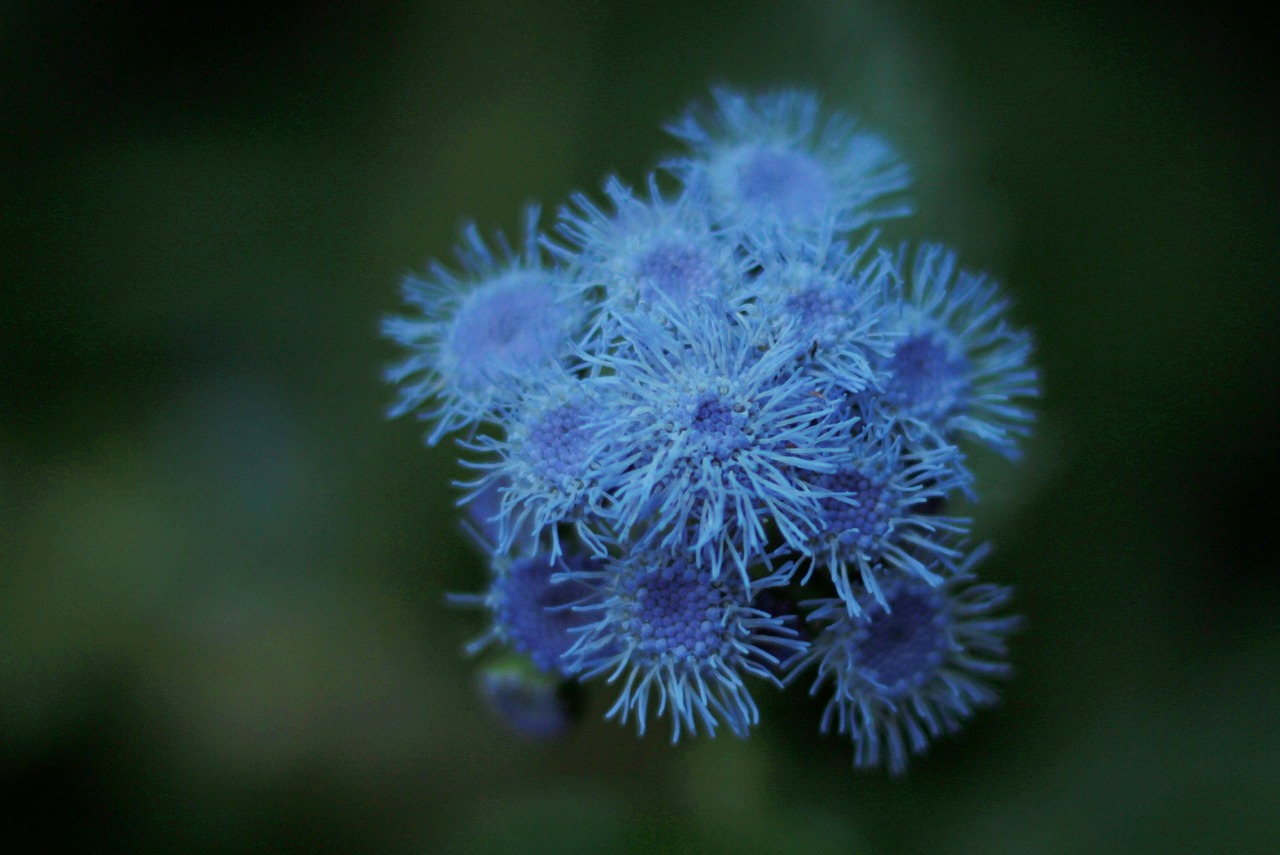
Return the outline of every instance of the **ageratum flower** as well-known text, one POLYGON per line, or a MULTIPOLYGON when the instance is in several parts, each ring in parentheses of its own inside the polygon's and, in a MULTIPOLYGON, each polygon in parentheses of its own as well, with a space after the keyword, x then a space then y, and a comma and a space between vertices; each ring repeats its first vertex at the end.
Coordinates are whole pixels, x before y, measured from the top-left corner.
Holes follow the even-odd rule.
POLYGON ((805 546, 813 565, 829 573, 835 590, 851 615, 863 609, 863 591, 883 607, 886 599, 878 577, 886 573, 901 573, 934 585, 941 580, 938 569, 949 570, 957 553, 949 542, 968 530, 968 519, 936 515, 933 508, 955 490, 968 488, 970 477, 956 448, 925 436, 908 446, 894 423, 866 404, 859 408, 865 419, 850 446, 851 454, 834 471, 805 475, 818 497, 819 508, 813 519, 815 530, 805 546))
POLYGON ((427 278, 407 277, 402 288, 404 301, 422 314, 389 318, 382 325, 383 334, 409 350, 408 357, 387 371, 388 381, 402 386, 398 403, 389 411, 392 418, 413 411, 433 425, 426 438, 433 446, 445 434, 493 416, 493 406, 505 384, 536 378, 568 356, 585 311, 579 304, 564 299, 569 289, 564 273, 544 267, 537 230, 538 208, 531 207, 526 216, 526 235, 522 251, 514 252, 502 234, 497 235, 497 253, 484 241, 475 226, 468 226, 457 254, 464 271, 459 275, 433 262, 427 278))
POLYGON ((640 311, 679 312, 693 299, 727 297, 738 285, 746 270, 734 244, 713 228, 705 199, 695 192, 683 192, 670 199, 664 198, 651 174, 648 200, 635 197, 630 189, 612 177, 604 188, 614 210, 608 214, 583 194, 574 194, 571 205, 561 209, 558 230, 570 246, 548 245, 550 250, 566 263, 579 287, 589 295, 598 292, 603 315, 640 311))
POLYGON ((491 710, 519 733, 542 737, 563 733, 577 714, 566 689, 605 682, 616 695, 606 716, 644 731, 656 718, 669 720, 673 737, 726 729, 742 737, 759 721, 750 678, 785 684, 813 666, 812 692, 830 691, 821 727, 850 735, 856 764, 902 772, 910 757, 996 699, 988 682, 1008 675, 1005 641, 1019 621, 997 614, 1009 590, 977 583, 970 571, 986 550, 964 547, 970 523, 945 511, 955 494, 976 498, 962 450, 975 441, 1012 457, 1031 424, 1029 405, 1039 392, 1028 334, 1009 325, 1008 304, 994 283, 958 268, 952 251, 928 244, 913 256, 885 249, 872 224, 908 213, 909 171, 885 141, 798 90, 755 96, 715 88, 708 106, 696 106, 667 128, 686 148, 636 191, 610 177, 597 201, 577 193, 560 211, 554 239, 537 232, 537 208, 530 208, 520 246, 465 230, 456 272, 437 264, 403 284, 408 311, 382 327, 406 354, 386 375, 400 388, 393 415, 412 412, 429 423, 428 444, 453 431, 473 480, 463 483, 468 532, 490 563, 489 585, 480 593, 452 598, 484 610, 489 626, 466 649, 484 655, 479 686, 491 710))
POLYGON ((896 260, 906 277, 897 313, 888 322, 898 339, 893 351, 879 365, 885 377, 882 401, 895 415, 951 439, 962 433, 1010 457, 1017 456, 1017 439, 1028 434, 1034 415, 1024 404, 1039 394, 1037 370, 1029 364, 1032 346, 1029 332, 1011 327, 1006 319, 1009 304, 997 285, 983 276, 957 269, 956 254, 942 245, 929 244, 921 247, 908 271, 904 251, 896 260))
POLYGON ((608 683, 621 683, 621 693, 605 717, 625 723, 634 714, 640 735, 645 732, 650 713, 660 717, 667 713, 671 721, 673 743, 686 731, 695 735, 701 727, 711 736, 721 724, 742 738, 760 717, 744 678, 751 675, 779 684, 772 670, 780 664, 779 653, 790 655, 804 648, 786 616, 777 616, 751 605, 749 591, 737 574, 713 575, 689 559, 687 549, 637 551, 609 562, 601 570, 574 574, 599 592, 593 601, 577 608, 591 620, 568 656, 583 680, 606 674, 608 683))
POLYGON ((466 464, 486 473, 473 483, 467 501, 481 501, 494 510, 486 522, 489 530, 496 532, 495 545, 499 552, 508 552, 519 541, 523 552, 542 548, 542 533, 549 533, 552 558, 561 553, 557 526, 566 523, 577 524, 580 536, 588 543, 596 542, 589 524, 604 493, 624 475, 622 464, 605 453, 614 438, 606 410, 615 398, 610 394, 613 378, 594 376, 579 377, 563 372, 544 381, 528 384, 516 394, 518 399, 503 408, 504 433, 500 436, 483 435, 463 444, 466 449, 490 455, 490 461, 466 464))
POLYGON ((810 694, 829 684, 832 692, 820 724, 824 733, 834 724, 838 732, 852 737, 856 767, 887 766, 892 775, 904 773, 909 755, 924 753, 932 740, 957 731, 977 709, 993 705, 999 699, 987 681, 1010 676, 1005 638, 1020 625, 1020 618, 994 614, 1011 599, 1011 589, 995 584, 975 584, 970 569, 988 552, 985 547, 973 551, 958 573, 936 587, 919 578, 899 575, 883 582, 883 603, 866 595, 861 612, 851 615, 842 600, 834 599, 805 604, 815 607, 807 621, 815 638, 809 651, 797 660, 788 681, 816 662, 817 672, 810 694))
POLYGON ((713 106, 708 110, 692 110, 665 129, 692 149, 692 156, 671 160, 665 166, 689 186, 706 186, 717 223, 738 232, 812 232, 830 220, 839 230, 852 230, 874 220, 905 215, 911 208, 894 197, 911 183, 909 171, 885 141, 877 135, 860 130, 851 119, 835 112, 824 118, 817 98, 808 92, 786 91, 752 97, 724 88, 713 89, 713 106))
POLYGON ((874 252, 874 236, 852 248, 835 238, 828 227, 813 238, 789 236, 766 236, 760 243, 750 242, 748 257, 756 273, 748 288, 756 304, 755 309, 781 334, 787 325, 795 325, 795 334, 808 344, 804 357, 805 369, 848 393, 857 393, 876 382, 874 366, 892 351, 892 339, 885 326, 885 316, 889 309, 889 288, 894 282, 893 270, 881 253, 874 252))
POLYGON ((765 322, 703 305, 664 325, 642 316, 618 319, 617 348, 591 360, 612 381, 607 434, 619 438, 601 455, 601 466, 626 474, 610 492, 608 521, 613 532, 644 544, 673 548, 693 532, 687 544, 699 560, 708 555, 714 576, 728 558, 745 577, 749 565, 765 556, 769 522, 788 544, 802 545, 815 533, 816 493, 802 477, 837 470, 856 420, 840 402, 794 369, 807 343, 787 332, 775 334, 765 322))
POLYGON ((554 561, 546 553, 514 560, 495 558, 490 588, 483 594, 452 595, 451 601, 465 605, 480 605, 488 610, 492 622, 487 631, 466 646, 471 656, 494 644, 524 655, 541 671, 570 677, 575 671, 565 654, 575 643, 575 632, 588 621, 574 606, 590 599, 595 593, 589 581, 599 569, 599 560, 583 554, 567 554, 554 561))

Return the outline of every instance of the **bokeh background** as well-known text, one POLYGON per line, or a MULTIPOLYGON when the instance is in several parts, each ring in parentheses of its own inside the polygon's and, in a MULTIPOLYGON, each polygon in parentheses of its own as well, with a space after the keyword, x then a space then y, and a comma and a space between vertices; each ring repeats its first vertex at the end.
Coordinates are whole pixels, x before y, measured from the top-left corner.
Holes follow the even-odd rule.
POLYGON ((1277 160, 1270 38, 1245 7, 1089 2, 572 2, 565 0, 180 5, 67 1, 0 5, 2 316, 0 372, 0 852, 525 852, 1035 853, 1268 852, 1280 846, 1280 544, 1277 538, 1277 160), (417 423, 386 421, 381 368, 397 355, 375 332, 405 273, 449 253, 463 219, 513 231, 527 200, 555 208, 574 190, 596 191, 609 172, 636 183, 672 146, 659 127, 715 81, 750 87, 808 85, 892 139, 918 174, 918 216, 890 228, 889 237, 944 239, 1009 286, 1018 322, 1035 328, 1046 391, 1037 433, 1021 465, 982 460, 977 532, 997 545, 985 576, 1017 585, 1026 620, 1005 702, 896 781, 851 770, 849 744, 815 734, 819 704, 760 688, 766 722, 752 738, 670 745, 600 721, 601 696, 571 739, 545 747, 516 740, 486 715, 460 647, 483 628, 480 615, 446 606, 443 593, 477 589, 484 571, 456 527, 453 451, 423 448, 417 423))

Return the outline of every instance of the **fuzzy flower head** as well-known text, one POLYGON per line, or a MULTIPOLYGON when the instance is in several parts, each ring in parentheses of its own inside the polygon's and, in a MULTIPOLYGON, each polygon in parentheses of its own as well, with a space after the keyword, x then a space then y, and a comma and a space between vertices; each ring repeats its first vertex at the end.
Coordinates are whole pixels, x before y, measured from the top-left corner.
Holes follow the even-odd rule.
POLYGON ((454 597, 454 602, 483 605, 491 614, 492 624, 489 630, 469 644, 467 650, 473 655, 494 643, 526 656, 539 671, 568 677, 574 670, 565 655, 576 640, 575 632, 588 621, 574 606, 595 594, 589 582, 591 571, 598 569, 598 560, 582 554, 565 555, 553 562, 547 553, 511 561, 497 560, 489 589, 485 594, 454 597))
POLYGON ((977 583, 970 571, 986 551, 965 546, 971 522, 946 512, 955 494, 977 498, 963 452, 974 441, 1013 458, 1033 419, 1028 405, 1040 392, 1028 333, 1009 325, 1007 301, 994 283, 959 268, 950 249, 926 244, 913 256, 883 246, 875 223, 909 213, 910 172, 885 140, 799 90, 750 95, 719 87, 667 128, 685 149, 635 190, 611 177, 599 197, 575 194, 559 211, 554 236, 538 234, 537 208, 530 208, 519 246, 465 229, 453 271, 439 264, 402 284, 406 311, 381 326, 404 354, 386 375, 399 389, 392 416, 411 412, 428 423, 427 443, 458 433, 468 531, 490 564, 487 588, 452 599, 484 611, 488 628, 466 648, 485 655, 479 687, 491 711, 521 734, 545 738, 566 732, 579 710, 567 690, 602 682, 613 692, 607 717, 645 731, 655 718, 669 720, 673 742, 683 734, 747 733, 760 719, 748 682, 754 676, 781 686, 813 667, 811 693, 828 692, 822 725, 852 738, 855 764, 902 772, 910 757, 996 699, 987 682, 1008 675, 1005 640, 1019 621, 995 613, 1010 598, 1007 588, 977 583))
POLYGON ((911 183, 908 170, 882 138, 858 129, 852 119, 836 113, 824 118, 817 98, 808 92, 788 91, 753 97, 720 87, 712 91, 714 103, 709 110, 691 111, 666 129, 689 146, 693 155, 668 162, 667 167, 690 186, 706 186, 718 223, 735 231, 813 231, 830 222, 839 230, 853 230, 873 220, 907 214, 910 207, 892 198, 911 183))
POLYGON ((695 734, 701 726, 712 736, 720 724, 742 737, 760 716, 743 678, 748 674, 778 683, 771 669, 779 664, 778 652, 793 652, 803 647, 785 619, 752 606, 739 576, 728 574, 716 578, 689 560, 684 550, 665 551, 645 550, 610 563, 603 572, 585 574, 586 581, 601 590, 597 600, 580 609, 592 618, 569 657, 585 679, 607 673, 608 683, 622 682, 620 695, 606 716, 624 723, 634 714, 639 732, 644 734, 655 694, 657 701, 654 716, 670 715, 675 743, 684 731, 695 734))
POLYGON ((810 519, 817 505, 801 474, 834 471, 853 422, 839 405, 794 368, 803 348, 802 340, 772 333, 765 324, 723 311, 692 312, 673 327, 635 318, 623 325, 617 339, 627 344, 597 361, 601 371, 615 381, 608 433, 628 439, 612 445, 602 464, 626 474, 610 493, 613 524, 620 534, 671 547, 693 530, 690 546, 699 559, 708 554, 715 574, 727 558, 745 575, 748 566, 763 555, 767 540, 766 519, 791 543, 802 543, 814 529, 810 519))
POLYGON ((458 255, 464 271, 460 276, 434 263, 427 278, 408 277, 403 284, 403 300, 422 314, 389 318, 383 324, 383 334, 409 351, 409 356, 386 372, 389 381, 401 386, 400 399, 391 412, 392 417, 414 411, 434 425, 426 438, 433 445, 445 434, 489 417, 505 383, 530 379, 555 366, 571 351, 571 342, 584 314, 583 308, 565 299, 567 284, 563 273, 543 267, 537 228, 537 208, 527 214, 525 243, 521 253, 515 253, 501 234, 497 237, 498 251, 491 249, 473 225, 467 228, 458 255))
POLYGON ((889 288, 893 281, 893 271, 881 254, 874 251, 874 237, 851 249, 826 231, 816 239, 770 238, 751 246, 749 258, 758 273, 749 284, 758 311, 780 333, 785 325, 795 325, 795 335, 807 343, 805 367, 847 393, 858 393, 876 382, 873 365, 892 350, 892 341, 883 322, 890 309, 889 288))
POLYGON ((805 548, 815 567, 822 567, 851 615, 863 609, 863 591, 882 606, 886 600, 878 578, 885 573, 901 573, 935 585, 940 579, 936 567, 948 568, 958 553, 948 543, 968 530, 968 520, 936 515, 933 507, 955 490, 968 488, 969 476, 955 447, 934 441, 906 446, 895 425, 881 416, 868 419, 851 444, 851 455, 833 471, 817 473, 809 479, 818 499, 818 509, 813 518, 815 529, 805 548))
MULTIPOLYGON (((1029 363, 1032 345, 1028 332, 1011 327, 1007 320, 1008 303, 996 284, 979 275, 957 269, 955 253, 939 245, 924 245, 906 274, 899 311, 889 325, 898 338, 892 352, 879 364, 884 378, 883 401, 897 416, 949 438, 964 434, 1012 458, 1017 454, 1017 439, 1027 434, 1034 415, 1024 404, 1039 394, 1038 373, 1029 363)), ((897 264, 904 269, 907 265, 900 254, 897 264)))
POLYGON ((580 290, 599 293, 602 313, 681 311, 692 300, 723 297, 732 291, 744 275, 743 264, 735 252, 735 246, 712 227, 705 199, 688 189, 671 199, 664 198, 651 174, 648 199, 637 198, 630 189, 612 177, 604 188, 614 211, 608 214, 583 194, 574 195, 571 206, 562 209, 558 229, 570 246, 548 245, 570 267, 580 290))
POLYGON ((975 710, 993 705, 998 698, 986 681, 1009 677, 1006 637, 1018 627, 1020 618, 993 615, 1010 599, 1011 589, 993 584, 975 584, 967 570, 987 552, 981 548, 970 555, 960 574, 936 586, 917 578, 897 576, 883 584, 883 603, 867 596, 863 610, 852 616, 840 600, 817 601, 807 621, 816 634, 812 648, 796 662, 791 678, 815 662, 818 670, 810 693, 814 694, 830 683, 832 694, 822 718, 824 733, 833 725, 854 740, 854 764, 859 767, 886 765, 894 776, 905 771, 909 754, 922 754, 932 740, 957 731, 975 710))
POLYGON ((503 410, 504 433, 500 436, 482 435, 464 446, 491 456, 488 462, 469 464, 486 473, 471 485, 469 500, 482 501, 492 510, 485 527, 496 533, 495 544, 499 552, 509 552, 515 545, 522 551, 541 549, 543 532, 550 532, 552 557, 561 551, 556 527, 563 523, 577 524, 588 542, 592 541, 589 528, 584 528, 605 491, 623 475, 605 454, 611 440, 608 420, 601 418, 602 408, 608 401, 612 379, 593 376, 578 378, 563 371, 545 382, 531 383, 519 391, 518 400, 503 410))

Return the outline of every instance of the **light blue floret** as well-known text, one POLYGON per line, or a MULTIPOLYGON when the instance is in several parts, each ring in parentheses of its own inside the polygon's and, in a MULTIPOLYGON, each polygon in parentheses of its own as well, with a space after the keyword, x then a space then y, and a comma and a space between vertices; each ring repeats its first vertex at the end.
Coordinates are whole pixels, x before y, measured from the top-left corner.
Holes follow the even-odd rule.
POLYGON ((566 264, 584 297, 596 301, 603 316, 641 311, 648 313, 680 312, 693 300, 726 297, 737 288, 746 270, 734 243, 713 227, 705 196, 688 189, 669 198, 663 196, 653 175, 649 176, 649 199, 640 198, 614 177, 606 183, 605 191, 613 210, 608 214, 582 193, 573 195, 572 204, 561 209, 558 230, 569 246, 548 242, 548 249, 566 264))
POLYGON ((486 632, 468 644, 467 651, 472 656, 494 644, 524 655, 541 671, 570 677, 576 669, 565 655, 576 641, 575 633, 589 621, 575 606, 589 600, 595 593, 589 580, 601 564, 598 560, 579 551, 553 560, 545 553, 512 560, 496 555, 492 563, 492 577, 488 591, 480 595, 453 595, 450 600, 459 604, 484 606, 490 614, 491 624, 486 632))
POLYGON ((852 230, 875 220, 906 215, 911 208, 897 195, 911 184, 909 171, 881 137, 858 129, 850 118, 836 113, 823 117, 818 99, 808 92, 786 91, 752 97, 724 88, 713 89, 713 105, 707 110, 692 110, 666 129, 692 149, 691 156, 671 160, 665 166, 690 186, 707 188, 717 224, 743 234, 755 231, 812 231, 831 221, 839 230, 852 230))
POLYGON ((539 550, 546 547, 544 533, 549 535, 551 557, 560 554, 558 525, 574 524, 584 542, 596 544, 593 527, 602 498, 625 476, 624 464, 608 451, 618 439, 608 412, 616 399, 614 378, 587 375, 580 378, 566 372, 518 388, 502 410, 503 435, 483 435, 462 444, 489 459, 465 464, 484 473, 477 481, 462 485, 471 488, 467 499, 486 503, 492 510, 485 527, 496 533, 494 544, 498 552, 539 550))
POLYGON ((851 616, 840 599, 809 603, 814 609, 806 621, 816 634, 809 652, 797 660, 788 681, 816 662, 817 672, 811 695, 829 685, 832 693, 822 717, 823 732, 832 727, 853 739, 856 767, 887 766, 893 775, 904 773, 909 756, 925 752, 931 740, 956 732, 977 709, 993 705, 998 697, 987 681, 1009 677, 1006 637, 1018 627, 1021 619, 993 614, 1010 600, 1011 589, 996 585, 975 583, 970 569, 988 552, 984 546, 970 554, 956 575, 936 587, 918 578, 898 576, 884 582, 884 605, 866 596, 863 611, 851 616))
POLYGON ((600 460, 610 470, 627 472, 610 493, 610 521, 618 536, 669 547, 686 539, 699 560, 708 555, 714 575, 729 560, 745 577, 748 567, 765 555, 769 522, 787 543, 800 547, 815 533, 816 494, 804 477, 835 470, 844 456, 855 420, 839 400, 796 369, 807 343, 786 331, 776 334, 767 324, 708 305, 666 325, 640 316, 619 320, 616 350, 593 361, 614 383, 607 433, 627 440, 612 444, 600 460))
POLYGON ((794 326, 794 335, 806 341, 805 368, 820 383, 829 383, 847 393, 857 393, 876 383, 875 366, 893 351, 893 338, 885 325, 886 315, 897 308, 891 304, 889 288, 895 283, 894 270, 882 253, 875 251, 875 235, 851 249, 827 228, 812 237, 765 235, 759 242, 748 241, 748 256, 756 274, 747 287, 755 301, 755 310, 781 335, 786 327, 794 326))
POLYGON ((606 716, 624 723, 634 714, 639 732, 644 734, 650 716, 670 716, 673 742, 702 728, 711 736, 721 724, 742 738, 760 717, 744 678, 751 675, 778 684, 774 671, 781 659, 805 648, 787 619, 750 605, 748 592, 735 573, 715 577, 689 559, 686 549, 673 551, 643 550, 611 563, 600 572, 579 574, 588 584, 599 586, 599 597, 579 610, 592 619, 568 656, 584 680, 606 674, 608 683, 620 683, 620 694, 606 716))
POLYGON ((980 275, 958 269, 955 253, 941 245, 923 245, 909 265, 904 251, 896 257, 903 279, 900 310, 888 320, 890 329, 898 338, 893 352, 879 364, 884 376, 882 401, 897 416, 955 441, 964 434, 1010 457, 1018 456, 1017 440, 1028 434, 1034 415, 1025 405, 1039 394, 1038 372, 1030 364, 1032 344, 1029 332, 1010 326, 1007 316, 1009 305, 997 285, 980 275))
POLYGON ((899 573, 936 585, 958 555, 952 543, 968 530, 969 520, 936 514, 933 507, 957 490, 966 490, 971 479, 956 448, 929 436, 907 443, 895 423, 880 414, 877 408, 866 402, 858 409, 866 417, 845 461, 835 470, 806 477, 818 497, 819 508, 813 519, 816 529, 805 547, 814 568, 829 574, 836 591, 851 615, 863 609, 863 591, 880 604, 885 603, 879 577, 899 573))
POLYGON ((451 431, 473 426, 481 419, 490 418, 504 384, 531 379, 552 368, 571 353, 573 336, 577 334, 586 310, 576 302, 565 300, 569 282, 563 272, 544 267, 537 230, 538 209, 531 208, 526 218, 526 237, 521 253, 515 253, 500 234, 496 254, 473 226, 467 228, 458 254, 463 270, 459 275, 433 262, 427 278, 408 277, 403 284, 403 300, 421 314, 388 318, 382 325, 383 334, 406 348, 410 355, 387 371, 388 380, 402 387, 399 400, 389 413, 394 417, 413 411, 433 425, 426 438, 431 445, 451 431))

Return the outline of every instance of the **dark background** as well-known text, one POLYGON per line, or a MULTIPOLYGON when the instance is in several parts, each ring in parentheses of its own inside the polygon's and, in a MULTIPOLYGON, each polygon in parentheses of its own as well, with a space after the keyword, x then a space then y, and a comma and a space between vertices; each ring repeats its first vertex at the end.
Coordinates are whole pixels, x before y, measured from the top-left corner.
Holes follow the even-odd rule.
POLYGON ((482 2, 205 6, 196 14, 162 3, 34 3, 0 6, 3 299, 0 359, 0 851, 463 852, 1125 853, 1274 851, 1280 838, 1280 653, 1277 518, 1277 178, 1275 103, 1264 96, 1273 39, 1248 7, 1060 2, 588 3, 482 2), (600 721, 600 696, 576 736, 548 748, 514 740, 485 716, 460 646, 482 628, 479 615, 445 607, 443 592, 479 588, 483 570, 455 527, 452 449, 424 450, 416 423, 382 420, 391 395, 378 374, 396 352, 375 333, 403 274, 449 252, 463 218, 512 230, 529 199, 555 209, 573 189, 595 191, 610 171, 636 183, 672 147, 658 125, 719 81, 750 87, 807 85, 891 138, 917 170, 919 214, 888 234, 943 240, 1009 285, 1018 321, 1035 329, 1046 394, 1036 435, 1020 465, 982 460, 977 532, 997 544, 986 577, 1016 584, 1026 621, 1005 703, 896 781, 851 770, 848 743, 816 736, 817 704, 760 687, 766 722, 752 738, 670 745, 600 721))

